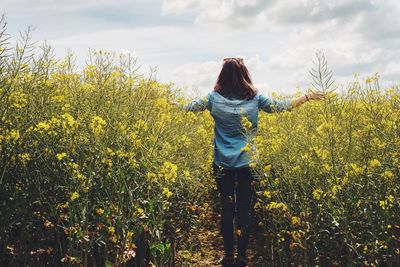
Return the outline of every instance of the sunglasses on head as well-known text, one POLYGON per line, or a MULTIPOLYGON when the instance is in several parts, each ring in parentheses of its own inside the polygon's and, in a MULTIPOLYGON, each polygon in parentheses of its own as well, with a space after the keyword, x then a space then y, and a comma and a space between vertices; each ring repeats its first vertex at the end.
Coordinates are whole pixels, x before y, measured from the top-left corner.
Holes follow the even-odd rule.
POLYGON ((224 61, 229 61, 234 60, 242 62, 244 61, 243 58, 224 58, 224 61))

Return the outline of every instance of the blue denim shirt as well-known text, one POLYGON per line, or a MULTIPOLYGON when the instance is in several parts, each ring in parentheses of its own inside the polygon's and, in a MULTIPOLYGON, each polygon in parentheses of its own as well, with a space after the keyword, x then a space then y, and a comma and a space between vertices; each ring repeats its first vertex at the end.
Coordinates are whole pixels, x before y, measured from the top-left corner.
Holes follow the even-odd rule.
POLYGON ((284 110, 290 110, 293 108, 291 100, 277 100, 269 98, 261 94, 257 94, 254 98, 250 100, 230 99, 226 98, 214 91, 213 91, 203 98, 194 100, 183 107, 187 111, 195 112, 202 111, 206 109, 210 111, 215 122, 214 133, 214 163, 219 166, 229 169, 248 167, 250 163, 250 157, 247 152, 243 150, 250 138, 254 136, 257 130, 258 122, 258 113, 259 109, 269 113, 276 112, 280 112, 284 110), (242 125, 242 119, 244 115, 252 124, 251 130, 246 132, 242 125))

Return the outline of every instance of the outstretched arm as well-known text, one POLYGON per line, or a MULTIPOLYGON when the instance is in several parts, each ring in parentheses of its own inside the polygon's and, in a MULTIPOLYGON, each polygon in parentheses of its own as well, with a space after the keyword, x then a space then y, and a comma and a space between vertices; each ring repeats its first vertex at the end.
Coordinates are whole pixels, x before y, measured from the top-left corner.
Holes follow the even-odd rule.
POLYGON ((312 100, 321 100, 325 99, 326 95, 322 93, 316 92, 314 92, 310 94, 306 94, 304 95, 299 97, 292 100, 292 106, 295 108, 300 106, 306 102, 312 100))
POLYGON ((320 100, 325 99, 325 95, 322 93, 316 93, 312 92, 314 93, 304 95, 300 97, 294 99, 288 100, 281 100, 273 99, 260 95, 259 100, 259 108, 269 113, 276 112, 280 112, 286 110, 291 110, 294 108, 298 107, 308 101, 313 100, 320 100))
POLYGON ((171 104, 176 105, 179 109, 184 110, 190 112, 197 112, 202 111, 206 109, 211 110, 211 107, 210 94, 209 94, 205 97, 193 100, 187 104, 183 105, 180 104, 176 102, 170 102, 171 104))

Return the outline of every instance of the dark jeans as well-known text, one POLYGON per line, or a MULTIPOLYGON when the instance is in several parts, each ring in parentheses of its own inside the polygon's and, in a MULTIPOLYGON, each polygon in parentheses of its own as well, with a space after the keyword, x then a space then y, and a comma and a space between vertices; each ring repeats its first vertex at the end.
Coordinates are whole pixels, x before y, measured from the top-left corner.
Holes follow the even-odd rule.
POLYGON ((249 240, 249 233, 250 215, 252 200, 254 193, 252 182, 254 181, 254 177, 249 167, 237 169, 225 169, 213 164, 214 174, 221 201, 222 211, 221 224, 220 222, 222 236, 223 236, 225 254, 233 254, 234 250, 234 226, 233 222, 236 213, 237 230, 236 232, 238 241, 237 248, 238 256, 246 256, 246 252, 249 240))

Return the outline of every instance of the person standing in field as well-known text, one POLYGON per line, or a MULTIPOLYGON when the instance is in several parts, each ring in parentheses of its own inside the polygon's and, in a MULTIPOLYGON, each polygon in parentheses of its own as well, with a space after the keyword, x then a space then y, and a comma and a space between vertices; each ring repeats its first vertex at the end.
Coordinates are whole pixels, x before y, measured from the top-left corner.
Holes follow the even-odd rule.
POLYGON ((222 68, 213 91, 204 98, 195 100, 183 106, 184 111, 198 112, 206 109, 210 111, 215 122, 214 135, 214 152, 213 171, 220 197, 222 209, 220 226, 223 238, 224 256, 221 261, 222 266, 247 266, 246 252, 249 241, 249 229, 251 205, 254 192, 252 185, 254 179, 250 163, 250 157, 244 148, 248 142, 250 136, 256 133, 258 121, 258 113, 260 109, 266 112, 279 112, 297 107, 310 100, 320 100, 326 97, 321 93, 313 93, 290 100, 278 100, 269 98, 259 93, 253 85, 247 68, 242 58, 225 58, 222 68), (237 213, 237 257, 234 256, 234 221, 235 213, 237 213), (242 125, 244 115, 251 124, 250 129, 242 125), (237 180, 237 188, 234 187, 237 180))

